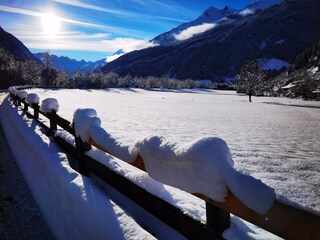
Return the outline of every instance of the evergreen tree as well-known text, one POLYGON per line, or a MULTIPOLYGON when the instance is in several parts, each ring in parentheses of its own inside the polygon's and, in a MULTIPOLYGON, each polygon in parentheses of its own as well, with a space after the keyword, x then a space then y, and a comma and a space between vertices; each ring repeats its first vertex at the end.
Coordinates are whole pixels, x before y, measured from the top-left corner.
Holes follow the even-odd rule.
POLYGON ((242 67, 238 76, 238 80, 236 84, 237 90, 237 92, 244 93, 248 95, 249 95, 249 100, 251 103, 251 96, 254 95, 259 95, 263 93, 266 75, 265 73, 256 61, 251 60, 242 67))

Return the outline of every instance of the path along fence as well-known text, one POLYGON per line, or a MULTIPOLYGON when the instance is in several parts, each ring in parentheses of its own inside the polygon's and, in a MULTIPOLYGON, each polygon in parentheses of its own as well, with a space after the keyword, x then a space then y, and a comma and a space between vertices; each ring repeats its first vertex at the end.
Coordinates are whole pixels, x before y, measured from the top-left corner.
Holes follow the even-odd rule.
MULTIPOLYGON (((141 207, 189 239, 222 239, 222 232, 230 226, 230 213, 235 215, 285 239, 320 239, 320 219, 319 214, 292 206, 277 200, 274 203, 270 210, 264 215, 260 215, 247 207, 229 191, 228 196, 225 202, 217 202, 201 194, 197 194, 196 196, 206 201, 206 212, 207 222, 203 223, 182 212, 181 210, 162 199, 150 193, 144 189, 100 163, 85 154, 85 152, 91 149, 93 143, 86 143, 76 136, 74 129, 69 121, 59 116, 54 110, 49 113, 42 112, 38 103, 29 105, 24 98, 22 99, 14 94, 10 94, 10 98, 16 107, 22 109, 28 117, 33 119, 38 122, 63 150, 72 156, 73 158, 69 160, 70 166, 80 173, 87 176, 94 175, 111 186, 141 207), (75 147, 60 137, 54 134, 58 127, 70 133, 75 137, 76 147, 75 147)), ((143 165, 134 165, 144 171, 143 165)))

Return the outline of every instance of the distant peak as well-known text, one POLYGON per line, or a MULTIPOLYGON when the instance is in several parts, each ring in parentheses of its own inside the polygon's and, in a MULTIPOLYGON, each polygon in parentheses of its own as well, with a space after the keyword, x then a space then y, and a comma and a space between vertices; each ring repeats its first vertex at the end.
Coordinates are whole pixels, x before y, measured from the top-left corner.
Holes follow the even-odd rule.
POLYGON ((223 11, 231 10, 230 9, 230 7, 229 6, 225 6, 223 9, 223 11))
POLYGON ((204 13, 216 11, 218 11, 220 10, 212 6, 211 6, 205 10, 204 13))
POLYGON ((209 10, 211 9, 212 11, 214 9, 215 10, 219 10, 217 8, 213 6, 210 6, 206 9, 209 10))

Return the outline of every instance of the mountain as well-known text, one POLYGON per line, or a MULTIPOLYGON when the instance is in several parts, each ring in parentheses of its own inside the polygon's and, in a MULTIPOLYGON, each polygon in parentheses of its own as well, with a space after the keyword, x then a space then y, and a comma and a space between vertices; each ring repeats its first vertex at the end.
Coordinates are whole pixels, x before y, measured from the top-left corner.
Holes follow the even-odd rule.
MULTIPOLYGON (((105 59, 99 60, 95 62, 90 62, 92 61, 86 62, 85 60, 77 61, 78 60, 67 58, 69 57, 61 56, 61 57, 51 54, 50 57, 52 66, 57 69, 69 72, 71 74, 78 70, 85 72, 91 72, 95 70, 95 69, 103 66, 105 62, 105 59)), ((45 64, 45 53, 36 53, 33 55, 43 63, 45 64)))
MULTIPOLYGON (((205 26, 206 24, 212 24, 220 20, 229 16, 235 12, 237 11, 227 6, 225 8, 221 10, 214 7, 209 8, 202 14, 196 19, 190 22, 184 23, 175 28, 171 29, 171 30, 159 35, 150 41, 163 46, 175 44, 179 44, 181 40, 180 41, 177 37, 178 35, 182 33, 183 35, 183 31, 187 31, 187 29, 192 32, 193 30, 194 35, 199 34, 201 33, 201 29, 203 33, 206 29, 207 28, 201 28, 201 26, 205 26), (199 28, 198 32, 197 28, 199 28)), ((209 29, 210 26, 211 25, 207 25, 209 29)))
POLYGON ((17 60, 23 60, 21 61, 28 60, 32 60, 38 63, 40 63, 40 61, 35 57, 33 55, 25 45, 19 40, 17 38, 0 27, 0 47, 7 51, 9 53, 17 60))
POLYGON ((282 4, 263 9, 258 10, 251 14, 243 15, 236 13, 229 15, 228 18, 218 22, 214 27, 202 33, 189 38, 178 44, 171 44, 154 47, 128 53, 102 67, 99 71, 106 72, 115 72, 122 76, 126 75, 137 76, 166 76, 168 75, 182 79, 190 78, 197 79, 210 79, 223 82, 225 77, 234 77, 239 71, 242 65, 252 59, 257 60, 264 59, 263 62, 273 59, 289 63, 293 63, 297 55, 304 49, 313 45, 320 37, 320 23, 319 19, 320 5, 320 1, 308 0, 286 0, 282 4))
MULTIPOLYGON (((179 44, 183 41, 194 36, 205 32, 215 27, 217 23, 221 22, 226 21, 230 18, 234 18, 238 16, 238 15, 243 16, 250 14, 252 14, 257 10, 265 9, 276 4, 279 4, 285 0, 256 0, 245 8, 241 12, 226 6, 222 9, 218 9, 214 7, 210 7, 206 10, 196 19, 186 23, 184 23, 168 31, 157 36, 150 41, 150 43, 157 45, 165 46, 179 44)), ((111 56, 107 58, 107 62, 113 61, 121 56, 125 54, 121 48, 111 56)))
POLYGON ((103 59, 93 62, 90 61, 83 65, 80 69, 80 71, 87 72, 92 72, 102 67, 106 64, 106 59, 103 59))
POLYGON ((242 15, 246 15, 246 13, 251 14, 255 12, 253 11, 266 9, 276 4, 279 4, 283 2, 283 0, 256 0, 250 4, 241 11, 238 11, 227 6, 222 9, 218 9, 214 7, 210 7, 205 11, 196 19, 186 23, 184 23, 164 33, 159 35, 150 41, 158 44, 163 46, 167 45, 178 44, 185 39, 179 37, 180 33, 183 36, 190 37, 204 32, 214 27, 216 23, 223 21, 227 21, 228 17, 234 17, 239 14, 242 15))

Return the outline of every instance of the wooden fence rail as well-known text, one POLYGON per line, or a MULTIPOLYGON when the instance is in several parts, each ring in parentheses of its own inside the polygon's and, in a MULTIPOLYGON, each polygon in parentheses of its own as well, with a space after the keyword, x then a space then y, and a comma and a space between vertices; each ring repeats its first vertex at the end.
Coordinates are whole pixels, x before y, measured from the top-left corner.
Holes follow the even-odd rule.
POLYGON ((286 239, 320 239, 320 219, 319 214, 303 210, 289 205, 276 200, 273 206, 265 215, 261 215, 248 208, 229 191, 228 197, 225 202, 217 202, 201 194, 197 194, 196 196, 206 201, 206 206, 207 224, 202 223, 189 216, 167 202, 141 188, 129 180, 106 167, 85 154, 91 147, 89 143, 84 143, 81 139, 75 136, 75 132, 70 122, 62 118, 54 111, 48 114, 40 111, 38 103, 30 105, 18 97, 11 94, 10 97, 14 104, 22 109, 28 117, 33 118, 43 127, 49 135, 53 136, 56 142, 63 149, 73 157, 69 164, 78 172, 87 176, 94 175, 109 184, 138 205, 149 212, 168 225, 189 239, 222 239, 221 233, 230 226, 230 213, 248 221, 268 231, 286 239), (54 136, 58 126, 71 134, 75 137, 76 144, 76 148, 58 136, 54 136), (51 122, 48 127, 39 117, 39 113, 51 122), (33 109, 33 114, 29 111, 29 107, 33 109))
POLYGON ((54 112, 47 114, 39 110, 39 106, 29 105, 25 100, 21 100, 16 96, 11 95, 11 98, 14 104, 22 110, 28 117, 36 120, 45 130, 49 136, 53 137, 55 141, 65 152, 69 154, 73 158, 69 158, 69 163, 71 167, 80 173, 89 176, 94 175, 113 187, 122 194, 141 207, 184 236, 189 239, 201 239, 205 240, 214 239, 223 239, 221 235, 224 229, 221 229, 213 227, 201 222, 186 214, 180 209, 174 206, 162 199, 150 193, 121 175, 113 171, 85 154, 91 147, 89 144, 82 142, 80 138, 76 137, 74 129, 70 126, 70 122, 62 118, 54 112), (76 141, 76 148, 58 136, 54 136, 54 132, 59 128, 60 127, 74 136, 76 141), (28 109, 34 109, 34 114, 30 111, 26 111, 24 106, 28 106, 28 109), (41 117, 36 118, 36 111, 41 117), (51 122, 44 121, 44 118, 48 119, 51 122))

